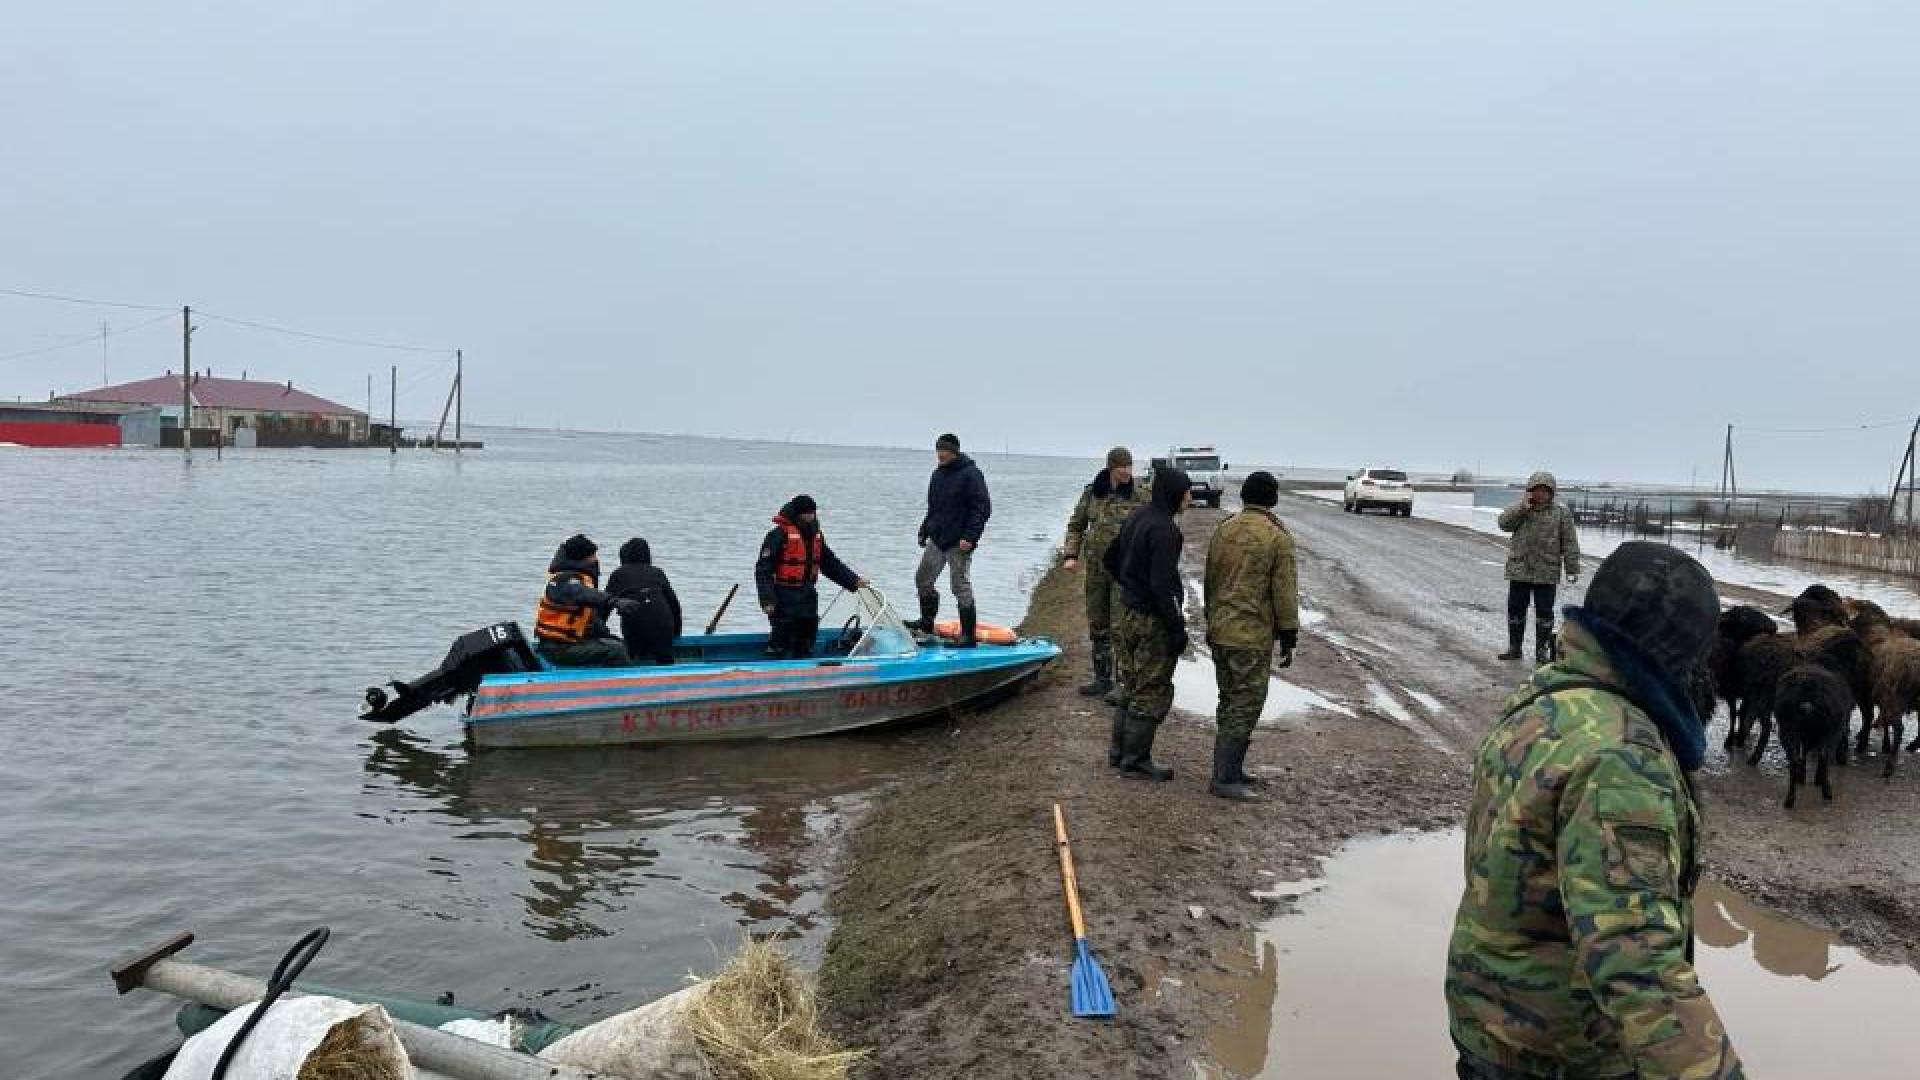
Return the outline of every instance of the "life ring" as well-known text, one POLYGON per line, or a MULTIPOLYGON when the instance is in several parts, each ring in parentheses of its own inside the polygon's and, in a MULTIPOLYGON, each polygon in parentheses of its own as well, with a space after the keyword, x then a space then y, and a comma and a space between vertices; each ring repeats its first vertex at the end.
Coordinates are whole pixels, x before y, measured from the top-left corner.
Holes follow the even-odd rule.
MULTIPOLYGON (((976 622, 975 636, 977 643, 996 645, 1012 645, 1018 643, 1018 636, 1012 629, 999 625, 982 622, 976 622)), ((934 624, 934 634, 946 641, 957 641, 960 636, 960 626, 958 620, 945 620, 934 624)))

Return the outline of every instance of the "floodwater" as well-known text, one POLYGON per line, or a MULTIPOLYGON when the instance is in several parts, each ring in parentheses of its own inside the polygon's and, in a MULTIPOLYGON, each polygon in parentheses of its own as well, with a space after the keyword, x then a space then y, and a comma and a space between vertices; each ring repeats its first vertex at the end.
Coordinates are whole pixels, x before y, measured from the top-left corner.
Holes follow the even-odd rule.
MULTIPOLYGON (((1202 718, 1215 718, 1218 704, 1218 687, 1211 659, 1202 655, 1181 660, 1176 666, 1174 677, 1174 707, 1202 718)), ((1270 680, 1268 695, 1260 719, 1262 725, 1289 718, 1297 719, 1314 710, 1352 716, 1352 710, 1313 691, 1276 676, 1270 680)), ((1288 730, 1283 724, 1278 730, 1288 730)))
MULTIPOLYGON (((473 1007, 536 1006, 559 1018, 586 1020, 647 1000, 706 970, 747 932, 786 937, 807 956, 821 945, 824 859, 839 823, 941 733, 930 729, 763 745, 468 753, 453 708, 439 708, 389 728, 356 719, 362 687, 433 667, 454 635, 503 618, 527 620, 553 548, 575 530, 595 536, 608 563, 627 535, 646 535, 684 600, 690 625, 704 625, 731 582, 746 583, 723 626, 755 627, 750 568, 771 514, 795 492, 816 495, 830 542, 844 559, 908 605, 930 453, 764 445, 753 454, 721 440, 488 432, 484 452, 233 451, 183 464, 177 452, 8 450, 0 455, 1 575, 14 599, 0 634, 0 820, 0 864, 0 1034, 9 1076, 113 1076, 165 1048, 171 1007, 152 994, 115 999, 104 971, 120 953, 188 929, 200 935, 188 958, 263 975, 295 937, 319 923, 335 932, 310 974, 317 980, 431 999, 446 990, 473 1007)), ((984 456, 997 511, 974 567, 984 619, 1015 623, 1093 463, 984 456)))
MULTIPOLYGON (((1461 833, 1452 831, 1375 838, 1351 843, 1326 862, 1320 879, 1262 890, 1262 894, 1298 898, 1298 911, 1264 925, 1234 973, 1203 980, 1205 988, 1230 994, 1233 1005, 1210 1034, 1207 1077, 1243 1080, 1316 1080, 1333 1076, 1404 1080, 1444 1080, 1454 1075, 1443 993, 1445 953, 1462 884, 1461 833)), ((1892 1080, 1912 1076, 1911 1058, 1896 1036, 1920 1009, 1920 973, 1906 966, 1874 963, 1827 933, 1759 907, 1723 886, 1708 882, 1697 895, 1697 967, 1750 1073, 1758 1077, 1844 1076, 1861 1080, 1892 1080)))
MULTIPOLYGON (((1911 579, 1864 570, 1787 559, 1757 558, 1676 537, 1671 541, 1699 559, 1718 582, 1792 596, 1812 584, 1824 583, 1847 595, 1872 600, 1896 614, 1920 613, 1920 589, 1911 579)), ((1414 516, 1504 537, 1497 527, 1498 508, 1474 506, 1472 493, 1448 492, 1422 492, 1417 495, 1414 516)), ((1583 554, 1603 559, 1622 543, 1639 538, 1619 530, 1580 529, 1583 554)), ((1343 497, 1341 491, 1300 491, 1301 495, 1337 502, 1343 497)))

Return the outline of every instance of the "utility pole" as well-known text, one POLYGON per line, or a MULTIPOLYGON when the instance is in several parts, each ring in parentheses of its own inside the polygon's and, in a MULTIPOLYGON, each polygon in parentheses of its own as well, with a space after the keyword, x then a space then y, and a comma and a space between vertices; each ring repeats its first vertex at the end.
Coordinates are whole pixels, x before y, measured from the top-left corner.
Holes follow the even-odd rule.
POLYGON ((463 351, 456 348, 455 405, 455 450, 457 455, 461 452, 462 434, 462 422, 464 399, 463 370, 463 351))
POLYGON ((1920 419, 1917 419, 1899 468, 1890 490, 1886 513, 1886 533, 1890 540, 1894 531, 1901 486, 1904 482, 1907 487, 1907 514, 1910 527, 1918 523, 1913 520, 1914 508, 1914 475, 1920 462, 1916 460, 1916 440, 1920 438, 1920 419))
POLYGON ((102 321, 101 326, 103 387, 110 384, 109 367, 109 355, 108 340, 110 332, 110 327, 108 321, 102 321))
POLYGON ((182 306, 183 355, 181 432, 184 461, 191 462, 191 423, 192 409, 191 386, 191 336, 193 331, 190 306, 182 306))
POLYGON ((1726 429, 1721 490, 1723 505, 1723 513, 1731 514, 1731 501, 1738 498, 1733 441, 1733 425, 1729 424, 1726 429))
POLYGON ((392 365, 390 371, 390 454, 397 455, 399 432, 397 421, 397 365, 392 365))

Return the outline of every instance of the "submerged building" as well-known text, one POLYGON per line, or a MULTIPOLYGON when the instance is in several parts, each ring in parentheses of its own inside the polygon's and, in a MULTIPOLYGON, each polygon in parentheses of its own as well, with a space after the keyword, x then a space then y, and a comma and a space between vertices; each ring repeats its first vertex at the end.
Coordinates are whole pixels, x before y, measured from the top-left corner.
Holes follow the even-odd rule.
POLYGON ((131 406, 158 410, 158 445, 179 447, 183 429, 191 431, 194 446, 221 444, 240 447, 349 447, 367 443, 369 417, 363 412, 295 388, 292 384, 216 377, 206 373, 195 373, 187 383, 169 371, 163 376, 90 390, 57 398, 52 404, 131 406))

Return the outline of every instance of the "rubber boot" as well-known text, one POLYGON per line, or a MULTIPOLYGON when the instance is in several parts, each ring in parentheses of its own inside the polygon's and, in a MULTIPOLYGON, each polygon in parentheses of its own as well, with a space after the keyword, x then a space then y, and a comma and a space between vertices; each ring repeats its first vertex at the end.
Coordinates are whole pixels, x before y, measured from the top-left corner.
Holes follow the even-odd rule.
POLYGON ((1502 660, 1517 660, 1521 658, 1525 634, 1526 623, 1524 617, 1518 618, 1509 617, 1508 622, 1510 648, 1497 657, 1502 660))
POLYGON ((976 608, 963 606, 958 609, 960 632, 958 640, 953 643, 951 647, 962 649, 970 649, 975 647, 977 643, 976 637, 977 617, 976 608))
POLYGON ((1557 659, 1557 646, 1553 620, 1539 620, 1536 625, 1535 661, 1542 664, 1550 663, 1557 659))
POLYGON ((1258 797, 1247 787, 1240 775, 1250 740, 1216 736, 1213 758, 1213 773, 1208 792, 1217 797, 1237 801, 1259 801, 1258 797))
POLYGON ((1242 741, 1248 744, 1240 749, 1234 760, 1234 771, 1231 780, 1252 790, 1257 793, 1271 784, 1271 780, 1248 774, 1245 769, 1245 761, 1250 743, 1250 739, 1242 741))
POLYGON ((1129 710, 1126 714, 1123 735, 1122 756, 1118 766, 1123 774, 1139 776, 1159 782, 1170 781, 1173 777, 1173 770, 1152 760, 1151 754, 1152 746, 1157 734, 1158 721, 1140 717, 1129 710))
POLYGON ((1118 707, 1125 703, 1125 687, 1123 682, 1116 671, 1111 688, 1103 698, 1104 703, 1118 707))
POLYGON ((1110 767, 1119 767, 1123 756, 1128 713, 1123 706, 1114 708, 1110 736, 1110 744, 1108 750, 1108 763, 1110 767))
POLYGON ((920 618, 906 623, 906 627, 911 631, 924 636, 934 634, 933 626, 938 613, 940 598, 938 592, 920 593, 918 597, 920 613, 920 618))
POLYGON ((1112 672, 1113 652, 1109 641, 1095 641, 1092 647, 1091 660, 1094 677, 1092 681, 1078 688, 1078 693, 1085 696, 1103 698, 1113 690, 1112 672))

